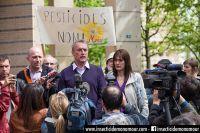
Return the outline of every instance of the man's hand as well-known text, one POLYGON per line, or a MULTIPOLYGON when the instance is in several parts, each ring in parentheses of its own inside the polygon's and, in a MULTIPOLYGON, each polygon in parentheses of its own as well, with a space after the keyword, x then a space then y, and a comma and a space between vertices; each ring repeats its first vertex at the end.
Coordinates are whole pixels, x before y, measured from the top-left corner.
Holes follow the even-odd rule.
POLYGON ((55 83, 51 81, 55 79, 54 78, 50 78, 52 79, 47 80, 47 83, 46 88, 49 89, 54 86, 55 86, 56 83, 55 83))
POLYGON ((45 83, 46 79, 43 75, 42 77, 39 77, 41 78, 35 81, 37 84, 43 85, 45 83))
POLYGON ((16 84, 16 76, 11 74, 9 76, 5 78, 4 86, 6 86, 10 85, 10 91, 13 92, 14 92, 16 87, 15 88, 16 84))

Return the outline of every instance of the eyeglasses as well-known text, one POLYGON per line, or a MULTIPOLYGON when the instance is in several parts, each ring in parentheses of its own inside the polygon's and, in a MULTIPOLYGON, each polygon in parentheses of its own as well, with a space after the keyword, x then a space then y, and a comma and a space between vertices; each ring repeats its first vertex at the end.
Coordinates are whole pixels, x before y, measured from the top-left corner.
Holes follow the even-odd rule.
POLYGON ((55 65, 55 63, 43 63, 46 65, 55 65))

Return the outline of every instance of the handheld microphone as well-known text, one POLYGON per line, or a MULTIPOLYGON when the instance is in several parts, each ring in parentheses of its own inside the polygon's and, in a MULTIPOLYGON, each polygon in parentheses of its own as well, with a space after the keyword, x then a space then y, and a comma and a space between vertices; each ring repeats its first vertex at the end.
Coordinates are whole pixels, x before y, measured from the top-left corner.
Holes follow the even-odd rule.
POLYGON ((53 78, 59 73, 54 70, 52 70, 52 71, 48 73, 48 74, 43 77, 47 80, 51 78, 53 78))

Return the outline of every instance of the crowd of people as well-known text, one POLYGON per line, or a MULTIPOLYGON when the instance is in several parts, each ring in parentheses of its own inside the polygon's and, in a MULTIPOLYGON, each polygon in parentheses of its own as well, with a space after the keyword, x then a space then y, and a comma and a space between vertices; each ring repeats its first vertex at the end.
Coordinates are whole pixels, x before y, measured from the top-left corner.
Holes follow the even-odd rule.
MULTIPOLYGON (((81 108, 87 106, 85 110, 87 115, 84 125, 164 125, 168 124, 177 125, 200 125, 200 81, 198 76, 199 70, 199 66, 198 61, 192 58, 184 61, 182 70, 187 75, 179 79, 173 81, 173 87, 169 88, 171 90, 167 96, 167 104, 160 96, 161 92, 159 87, 151 88, 145 88, 143 77, 146 75, 133 71, 131 65, 131 59, 129 53, 124 49, 119 49, 109 55, 106 61, 105 73, 100 66, 96 66, 88 62, 88 44, 83 40, 79 40, 72 45, 72 53, 74 60, 71 64, 60 72, 58 72, 58 62, 53 56, 49 55, 44 56, 41 48, 36 46, 29 49, 27 57, 29 65, 22 70, 15 76, 10 73, 11 64, 10 59, 6 56, 0 54, 0 132, 5 133, 14 132, 12 133, 24 132, 63 133, 72 129, 73 123, 74 122, 67 112, 74 106, 81 108), (75 74, 79 74, 82 82, 87 82, 89 87, 86 87, 87 94, 82 88, 81 92, 72 90, 78 89, 75 74), (107 74, 112 74, 115 78, 111 86, 105 78, 107 74), (76 98, 81 95, 82 103, 76 98), (86 97, 82 96, 86 93, 86 97)), ((157 63, 156 70, 164 69, 165 65, 172 64, 169 60, 164 59, 157 63)), ((75 123, 79 125, 84 123, 75 123)))

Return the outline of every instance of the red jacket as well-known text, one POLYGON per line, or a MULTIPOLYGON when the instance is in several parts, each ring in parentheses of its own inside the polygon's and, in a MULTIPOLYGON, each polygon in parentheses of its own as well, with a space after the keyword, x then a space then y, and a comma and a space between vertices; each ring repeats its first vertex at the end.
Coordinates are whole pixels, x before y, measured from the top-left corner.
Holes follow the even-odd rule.
POLYGON ((8 121, 6 117, 6 112, 8 111, 10 104, 11 98, 14 102, 14 103, 18 105, 19 103, 19 98, 16 91, 14 92, 10 92, 10 90, 9 86, 3 87, 2 83, 0 81, 0 133, 8 133, 10 132, 9 127, 8 121))

